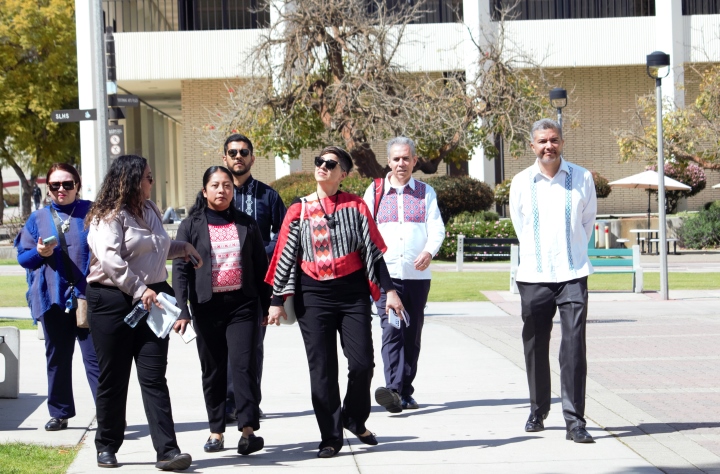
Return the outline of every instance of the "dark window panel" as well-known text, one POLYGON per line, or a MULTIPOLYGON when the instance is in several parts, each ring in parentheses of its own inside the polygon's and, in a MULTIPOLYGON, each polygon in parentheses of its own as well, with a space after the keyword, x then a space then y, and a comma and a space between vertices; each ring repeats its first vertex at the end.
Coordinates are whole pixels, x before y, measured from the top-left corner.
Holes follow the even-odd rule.
POLYGON ((492 0, 491 5, 493 19, 497 21, 500 16, 499 12, 506 8, 511 8, 507 19, 515 20, 577 19, 586 18, 604 18, 650 16, 655 16, 655 0, 521 0, 517 2, 513 0, 492 0))

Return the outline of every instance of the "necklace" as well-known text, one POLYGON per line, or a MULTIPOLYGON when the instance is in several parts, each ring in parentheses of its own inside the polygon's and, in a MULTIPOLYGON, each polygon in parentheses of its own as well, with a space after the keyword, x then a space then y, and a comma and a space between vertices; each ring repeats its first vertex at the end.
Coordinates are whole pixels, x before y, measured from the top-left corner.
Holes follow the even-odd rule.
POLYGON ((72 209, 67 219, 63 220, 61 225, 61 229, 63 233, 67 233, 69 229, 70 225, 70 219, 71 219, 75 209, 77 205, 77 202, 74 207, 72 209))
POLYGON ((337 204, 337 195, 339 194, 339 190, 335 195, 334 205, 332 214, 329 217, 322 204, 322 200, 318 194, 318 202, 324 214, 324 218, 327 222, 328 227, 331 229, 335 229, 337 223, 334 216, 336 210, 337 204))

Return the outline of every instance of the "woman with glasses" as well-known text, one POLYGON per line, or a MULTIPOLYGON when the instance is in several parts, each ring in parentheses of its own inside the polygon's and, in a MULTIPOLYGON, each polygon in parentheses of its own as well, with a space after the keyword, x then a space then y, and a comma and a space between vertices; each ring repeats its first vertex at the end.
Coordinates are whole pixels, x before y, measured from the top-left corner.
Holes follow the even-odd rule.
POLYGON ((226 395, 229 364, 234 393, 238 429, 242 431, 237 450, 239 454, 248 455, 264 448, 264 440, 253 433, 259 429, 259 402, 260 390, 257 374, 257 342, 259 331, 258 305, 262 307, 262 314, 267 317, 272 289, 264 281, 268 263, 262 236, 255 219, 236 209, 233 203, 233 176, 227 168, 213 165, 203 174, 203 188, 198 194, 195 204, 178 229, 177 240, 191 243, 210 264, 198 269, 181 259, 176 259, 173 264, 173 286, 177 292, 181 316, 189 319, 188 298, 191 306, 202 372, 202 381, 211 434, 204 447, 204 452, 217 452, 224 449, 226 395))
POLYGON ((388 307, 402 315, 402 304, 395 290, 383 257, 386 247, 367 206, 359 196, 339 191, 339 187, 352 168, 352 160, 348 152, 339 147, 328 146, 315 159, 316 192, 292 203, 287 212, 266 279, 274 287, 268 324, 280 324, 280 318, 288 319, 283 306, 284 298, 294 294, 294 308, 304 341, 310 370, 312 401, 321 436, 318 458, 332 458, 343 446, 343 427, 353 433, 363 444, 377 445, 376 436, 365 427, 370 411, 370 389, 374 365, 371 325, 370 295, 378 301, 381 287, 387 292, 388 307), (341 407, 338 379, 337 332, 349 366, 347 392, 341 407))
POLYGON ((82 179, 72 165, 62 163, 52 164, 47 173, 46 181, 51 202, 50 206, 37 210, 30 215, 25 225, 15 240, 19 264, 26 268, 28 285, 27 299, 33 319, 41 322, 45 338, 48 385, 48 396, 47 403, 51 418, 45 426, 46 431, 56 431, 68 428, 68 419, 76 416, 72 383, 72 362, 76 339, 79 344, 90 388, 95 399, 99 370, 92 338, 86 325, 78 327, 77 311, 78 299, 85 299, 86 283, 85 279, 88 273, 90 254, 83 222, 91 205, 90 201, 78 199, 82 179))
MULTIPOLYGON (((126 404, 131 367, 134 359, 151 437, 157 456, 156 468, 163 470, 185 470, 192 464, 191 456, 180 451, 176 438, 167 383, 165 378, 169 338, 159 338, 143 319, 132 327, 124 319, 140 302, 146 311, 153 305, 161 307, 156 296, 162 291, 172 296, 173 292, 167 281, 166 259, 182 258, 189 262, 191 255, 198 260, 198 269, 203 261, 190 243, 171 240, 162 225, 160 210, 150 199, 153 177, 146 159, 136 155, 123 155, 114 160, 100 188, 97 199, 88 213, 85 224, 89 227, 88 242, 93 255, 90 264, 87 295, 89 321, 100 369, 97 397, 97 428, 95 440, 98 467, 117 467, 116 455, 123 442, 126 416, 126 404)), ((180 319, 174 325, 176 331, 184 332, 188 319, 180 319)))

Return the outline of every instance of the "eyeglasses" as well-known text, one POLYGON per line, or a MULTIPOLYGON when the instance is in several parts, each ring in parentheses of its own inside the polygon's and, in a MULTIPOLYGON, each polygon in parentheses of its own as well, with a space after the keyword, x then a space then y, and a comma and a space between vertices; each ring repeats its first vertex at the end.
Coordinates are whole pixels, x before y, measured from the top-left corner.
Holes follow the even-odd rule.
POLYGON ((251 152, 249 149, 245 148, 243 149, 231 149, 227 151, 227 155, 231 158, 236 158, 239 153, 243 158, 249 156, 251 152))
POLYGON ((154 178, 151 176, 146 176, 148 177, 144 177, 143 179, 147 179, 151 185, 154 183, 154 178))
POLYGON ((57 182, 48 182, 48 186, 50 190, 56 192, 57 190, 58 192, 61 187, 65 190, 73 190, 75 187, 75 182, 71 180, 67 181, 57 182))
POLYGON ((319 156, 314 158, 314 162, 315 166, 319 168, 323 166, 323 164, 324 164, 327 170, 331 171, 335 169, 335 167, 339 165, 339 162, 334 160, 329 160, 331 159, 326 160, 319 156))

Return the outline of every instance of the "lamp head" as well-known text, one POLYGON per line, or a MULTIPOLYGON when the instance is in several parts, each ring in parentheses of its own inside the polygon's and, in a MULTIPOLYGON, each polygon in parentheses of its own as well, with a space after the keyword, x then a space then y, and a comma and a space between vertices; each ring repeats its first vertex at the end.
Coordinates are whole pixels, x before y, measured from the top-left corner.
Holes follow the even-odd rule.
POLYGON ((554 88, 550 91, 549 96, 551 105, 557 109, 563 109, 567 104, 567 91, 562 88, 554 88))
POLYGON ((654 79, 661 79, 665 77, 669 74, 670 56, 660 51, 656 51, 646 56, 647 75, 654 79))

